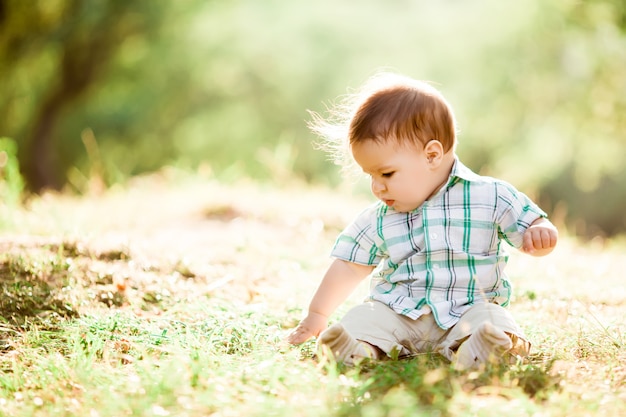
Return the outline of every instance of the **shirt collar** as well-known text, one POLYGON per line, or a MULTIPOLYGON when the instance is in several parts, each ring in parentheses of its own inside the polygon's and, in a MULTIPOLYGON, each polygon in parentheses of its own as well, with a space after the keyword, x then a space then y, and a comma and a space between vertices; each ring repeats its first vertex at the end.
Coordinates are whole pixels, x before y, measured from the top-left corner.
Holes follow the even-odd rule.
POLYGON ((445 185, 440 188, 437 192, 428 199, 428 201, 432 201, 440 196, 453 186, 460 180, 471 181, 475 181, 481 177, 472 171, 461 162, 456 155, 454 161, 449 177, 445 185))
POLYGON ((460 161, 456 155, 453 166, 452 168, 447 185, 450 186, 452 181, 456 182, 457 177, 458 178, 469 181, 474 181, 480 178, 480 176, 472 171, 462 163, 460 161))

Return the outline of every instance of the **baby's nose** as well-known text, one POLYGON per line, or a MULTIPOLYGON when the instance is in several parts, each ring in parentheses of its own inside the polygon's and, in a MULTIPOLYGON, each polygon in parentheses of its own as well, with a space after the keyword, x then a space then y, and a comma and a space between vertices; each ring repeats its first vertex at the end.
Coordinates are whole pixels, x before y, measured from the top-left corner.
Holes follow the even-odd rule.
POLYGON ((374 179, 372 179, 371 186, 373 193, 377 193, 385 190, 385 185, 380 181, 378 181, 374 179))

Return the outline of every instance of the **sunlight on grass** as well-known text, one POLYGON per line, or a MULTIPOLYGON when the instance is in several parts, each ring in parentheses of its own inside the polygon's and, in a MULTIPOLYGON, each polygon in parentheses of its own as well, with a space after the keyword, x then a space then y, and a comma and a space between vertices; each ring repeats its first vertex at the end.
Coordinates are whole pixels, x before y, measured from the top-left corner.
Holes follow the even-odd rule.
MULTIPOLYGON (((626 411, 625 329, 622 272, 626 266, 622 243, 596 242, 585 245, 565 236, 552 256, 536 260, 513 251, 508 269, 516 291, 511 309, 533 342, 532 357, 509 367, 492 366, 473 372, 454 372, 444 358, 423 354, 406 360, 364 364, 354 369, 316 359, 314 340, 294 348, 281 340, 298 322, 329 261, 328 254, 336 234, 365 202, 327 189, 296 187, 284 190, 247 182, 227 185, 209 181, 156 177, 125 189, 112 190, 95 199, 48 195, 17 214, 22 225, 0 239, 0 278, 2 319, 0 326, 0 414, 8 416, 72 415, 98 417, 128 415, 157 416, 366 416, 565 415, 618 415, 626 411)), ((335 322, 347 308, 359 302, 368 289, 365 282, 330 319, 335 322)))

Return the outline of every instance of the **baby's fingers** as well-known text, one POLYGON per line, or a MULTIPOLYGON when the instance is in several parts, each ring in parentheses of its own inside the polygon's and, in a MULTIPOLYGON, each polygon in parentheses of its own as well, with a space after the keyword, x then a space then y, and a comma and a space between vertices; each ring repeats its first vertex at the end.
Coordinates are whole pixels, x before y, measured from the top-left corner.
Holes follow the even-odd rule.
POLYGON ((522 248, 524 252, 529 253, 533 253, 535 248, 534 243, 534 237, 531 229, 530 229, 528 230, 527 230, 523 237, 523 243, 522 248))
POLYGON ((535 249, 541 249, 549 246, 549 239, 548 235, 547 230, 539 228, 531 230, 532 247, 535 249))
POLYGON ((546 249, 554 247, 556 244, 556 233, 553 229, 549 228, 540 228, 534 231, 533 236, 533 244, 535 249, 546 249))
POLYGON ((290 344, 297 345, 305 342, 313 336, 313 335, 308 329, 304 327, 299 325, 296 329, 289 334, 286 339, 290 344))
POLYGON ((557 233, 553 228, 535 227, 528 229, 524 235, 523 244, 523 250, 526 252, 531 254, 537 250, 553 248, 556 244, 557 240, 557 233))

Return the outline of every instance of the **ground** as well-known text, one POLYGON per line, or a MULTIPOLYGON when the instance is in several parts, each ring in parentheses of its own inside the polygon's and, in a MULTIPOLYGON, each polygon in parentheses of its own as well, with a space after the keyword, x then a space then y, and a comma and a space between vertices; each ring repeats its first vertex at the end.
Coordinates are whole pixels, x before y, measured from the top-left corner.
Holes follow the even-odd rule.
MULTIPOLYGON (((5 371, 15 373, 22 342, 34 324, 56 317, 69 322, 91 321, 100 323, 116 314, 154 322, 160 318, 193 326, 220 323, 223 353, 245 361, 256 350, 274 350, 273 356, 251 365, 272 372, 274 362, 281 361, 317 383, 321 377, 348 390, 357 399, 339 401, 345 406, 319 405, 336 411, 337 415, 354 415, 348 410, 365 412, 369 398, 377 392, 375 383, 363 376, 388 372, 407 363, 389 364, 387 368, 368 369, 355 376, 348 371, 349 383, 323 369, 312 357, 312 342, 297 348, 286 346, 281 339, 296 325, 330 260, 328 254, 337 233, 370 199, 349 186, 338 190, 295 183, 270 185, 246 181, 225 184, 209 178, 191 177, 172 170, 133 180, 130 184, 89 196, 80 197, 51 193, 28 201, 27 208, 10 214, 14 225, 1 235, 3 291, 1 340, 5 344, 0 352, 5 371), (247 331, 264 339, 247 340, 245 350, 239 344, 247 331)), ((431 364, 415 390, 455 377, 459 387, 446 388, 445 405, 429 395, 406 399, 406 387, 418 382, 391 380, 377 408, 396 398, 433 404, 451 415, 484 414, 484 410, 510 407, 511 401, 518 401, 526 416, 548 410, 546 415, 617 415, 626 410, 625 306, 626 300, 624 243, 597 239, 586 242, 567 235, 566 225, 561 225, 561 240, 553 255, 537 259, 512 250, 508 271, 516 290, 510 309, 533 343, 532 369, 526 368, 512 375, 496 373, 499 383, 476 383, 486 375, 453 375, 431 364), (519 383, 532 370, 534 380, 519 383), (528 394, 520 397, 519 386, 528 394)), ((38 383, 20 385, 6 377, 0 404, 10 416, 29 411, 24 398, 32 398, 31 410, 42 410, 45 405, 38 383)), ((108 351, 128 367, 138 365, 140 339, 114 332, 100 353, 108 351)), ((289 375, 278 377, 274 394, 250 388, 256 395, 269 395, 285 404, 285 415, 298 397, 298 385, 282 393, 289 375)), ((363 297, 368 286, 365 282, 333 317, 333 321, 363 297)), ((217 408, 192 402, 189 409, 220 416, 217 408)), ((237 395, 227 390, 220 410, 237 395)), ((173 334, 179 328, 173 325, 156 330, 173 334)), ((166 412, 177 416, 176 407, 159 406, 166 412)), ((246 413, 245 408, 233 406, 233 413, 246 413)), ((309 415, 327 415, 314 407, 309 415)), ((79 416, 87 403, 75 406, 79 416)), ((160 408, 152 407, 151 415, 159 415, 160 408)), ((186 359, 190 352, 181 348, 186 359)))

